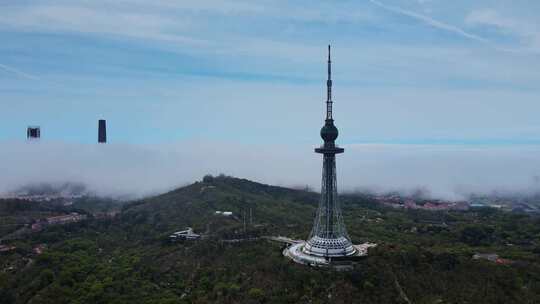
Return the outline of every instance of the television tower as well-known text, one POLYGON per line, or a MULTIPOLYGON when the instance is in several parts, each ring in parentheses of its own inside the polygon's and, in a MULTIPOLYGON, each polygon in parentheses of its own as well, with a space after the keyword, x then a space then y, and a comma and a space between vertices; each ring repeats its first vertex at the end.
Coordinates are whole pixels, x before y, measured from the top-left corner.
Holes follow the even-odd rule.
POLYGON ((289 242, 290 246, 283 251, 284 255, 297 263, 321 267, 334 267, 338 268, 349 267, 358 259, 367 255, 368 248, 376 246, 376 244, 366 243, 357 245, 353 245, 345 227, 338 198, 336 172, 336 155, 345 151, 334 143, 338 136, 338 130, 334 123, 332 109, 333 104, 332 97, 331 57, 329 44, 328 49, 328 72, 327 87, 326 114, 324 126, 321 128, 320 135, 324 142, 321 147, 314 149, 316 153, 322 154, 323 158, 321 195, 317 212, 311 232, 307 241, 297 241, 289 242))
POLYGON ((332 115, 332 104, 333 106, 332 96, 331 61, 330 44, 328 47, 328 74, 327 87, 326 116, 325 123, 320 132, 321 137, 325 143, 320 147, 315 149, 315 152, 323 155, 322 183, 321 190, 321 197, 317 213, 310 236, 303 250, 306 254, 325 257, 339 257, 351 255, 355 253, 355 249, 347 233, 343 220, 340 206, 338 200, 337 190, 336 167, 335 155, 344 152, 344 149, 336 146, 335 141, 338 136, 338 130, 334 123, 332 115))

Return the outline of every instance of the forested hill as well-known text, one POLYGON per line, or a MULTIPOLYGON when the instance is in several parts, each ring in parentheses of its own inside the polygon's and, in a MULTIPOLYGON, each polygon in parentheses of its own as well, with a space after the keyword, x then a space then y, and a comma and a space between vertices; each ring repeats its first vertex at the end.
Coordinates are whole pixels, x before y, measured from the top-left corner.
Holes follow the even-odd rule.
POLYGON ((212 233, 242 226, 244 218, 251 224, 248 228, 255 226, 269 228, 272 233, 303 232, 311 226, 313 217, 319 198, 317 193, 267 185, 233 177, 221 176, 216 177, 206 176, 203 180, 161 195, 128 204, 123 208, 122 220, 130 225, 138 227, 150 236, 155 236, 155 233, 166 232, 192 227, 197 231, 206 231, 210 228, 212 233), (215 211, 232 212, 232 216, 226 217, 217 215, 215 211), (291 228, 301 227, 300 231, 291 228))
POLYGON ((432 212, 417 210, 399 210, 378 205, 359 195, 341 196, 344 219, 354 243, 366 241, 377 242, 378 246, 351 271, 338 273, 295 264, 281 256, 282 246, 256 237, 266 235, 284 235, 296 238, 307 238, 318 201, 318 195, 312 192, 265 185, 238 178, 209 176, 200 181, 164 194, 125 204, 120 214, 113 218, 93 218, 77 223, 49 227, 24 239, 1 244, 15 249, 0 253, 0 303, 272 303, 419 303, 423 304, 476 303, 540 303, 540 219, 526 215, 507 213, 486 209, 469 212, 454 211, 432 212), (168 235, 189 226, 204 237, 196 241, 170 242, 168 235), (472 259, 477 252, 498 254, 498 260, 472 259), (233 212, 229 217, 215 211, 233 212))

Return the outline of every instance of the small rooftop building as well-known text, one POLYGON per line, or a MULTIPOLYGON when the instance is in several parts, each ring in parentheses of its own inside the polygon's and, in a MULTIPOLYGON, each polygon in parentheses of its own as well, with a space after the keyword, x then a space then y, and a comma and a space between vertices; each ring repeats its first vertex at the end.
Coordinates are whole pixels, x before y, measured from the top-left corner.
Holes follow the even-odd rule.
POLYGON ((498 254, 492 253, 477 253, 473 255, 473 259, 477 260, 484 259, 482 260, 487 260, 493 262, 494 262, 499 258, 498 254))
POLYGON ((86 215, 73 212, 73 213, 65 215, 61 215, 57 216, 49 217, 45 219, 47 224, 50 225, 58 225, 72 223, 78 222, 83 220, 86 219, 86 215))
POLYGON ((192 228, 191 227, 187 227, 187 229, 182 231, 175 232, 169 236, 170 241, 187 240, 196 240, 201 238, 201 235, 194 233, 192 228))
POLYGON ((233 214, 233 212, 227 211, 215 211, 215 215, 220 215, 225 216, 229 217, 227 216, 232 216, 233 214))

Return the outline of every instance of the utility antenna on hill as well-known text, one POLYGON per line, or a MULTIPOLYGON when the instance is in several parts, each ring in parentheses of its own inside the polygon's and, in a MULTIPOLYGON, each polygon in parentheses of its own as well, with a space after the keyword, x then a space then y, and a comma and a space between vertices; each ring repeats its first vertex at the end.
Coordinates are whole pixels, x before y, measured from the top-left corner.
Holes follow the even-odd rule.
POLYGON ((244 235, 246 232, 246 212, 244 208, 243 213, 243 225, 244 235))

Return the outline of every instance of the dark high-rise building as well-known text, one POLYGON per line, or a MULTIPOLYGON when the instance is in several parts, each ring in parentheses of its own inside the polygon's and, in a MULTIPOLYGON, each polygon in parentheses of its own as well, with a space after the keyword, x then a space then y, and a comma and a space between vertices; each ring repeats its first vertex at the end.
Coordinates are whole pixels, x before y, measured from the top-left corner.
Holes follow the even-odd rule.
POLYGON ((40 137, 40 127, 38 126, 29 126, 27 129, 27 139, 39 139, 40 137))
POLYGON ((106 121, 102 119, 98 121, 98 143, 105 143, 107 142, 106 127, 106 121))

